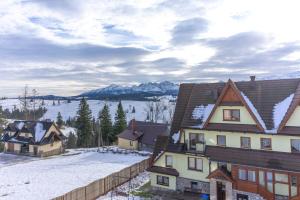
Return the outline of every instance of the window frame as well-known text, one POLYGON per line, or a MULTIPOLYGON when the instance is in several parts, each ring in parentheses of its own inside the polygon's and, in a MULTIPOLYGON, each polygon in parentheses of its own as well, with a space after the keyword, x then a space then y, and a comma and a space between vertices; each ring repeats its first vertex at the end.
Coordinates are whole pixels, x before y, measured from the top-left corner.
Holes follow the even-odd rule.
POLYGON ((171 155, 165 155, 165 166, 171 168, 173 167, 173 156, 171 155), (171 158, 171 165, 168 165, 168 158, 167 160, 168 157, 171 158))
POLYGON ((201 158, 192 157, 188 157, 187 163, 188 161, 187 165, 188 163, 188 170, 198 171, 202 172, 203 170, 203 159, 201 158), (194 159, 195 164, 195 168, 191 167, 190 166, 190 159, 194 159), (197 159, 201 160, 201 169, 198 169, 197 160, 197 159))
POLYGON ((272 138, 260 138, 260 148, 263 150, 272 150, 272 138), (265 148, 262 146, 263 142, 263 140, 270 140, 270 147, 269 148, 265 148))
POLYGON ((236 122, 240 122, 241 120, 240 109, 223 109, 223 121, 229 121, 229 122, 231 121, 236 122), (233 119, 233 113, 234 111, 238 111, 238 119, 233 119), (229 111, 230 113, 230 119, 226 119, 225 116, 225 112, 226 112, 229 111))
POLYGON ((195 150, 196 150, 196 146, 198 143, 203 144, 204 144, 204 133, 189 133, 189 145, 190 149, 195 150), (195 140, 195 146, 194 143, 192 148, 192 143, 191 136, 194 135, 196 139, 195 140), (201 137, 203 137, 203 141, 201 141, 201 137))
POLYGON ((299 151, 297 151, 293 150, 293 141, 295 141, 296 140, 300 142, 300 139, 292 139, 290 140, 291 148, 291 152, 294 153, 300 153, 300 144, 299 147, 299 151))
POLYGON ((241 136, 240 139, 240 147, 244 149, 251 149, 251 137, 249 137, 241 136), (242 140, 244 139, 249 139, 249 147, 244 147, 242 144, 242 140))
POLYGON ((217 145, 219 146, 226 147, 226 143, 227 143, 226 139, 226 135, 217 135, 217 145), (225 144, 224 145, 220 144, 219 143, 219 139, 220 137, 224 137, 225 139, 225 144))
POLYGON ((160 185, 169 187, 170 183, 169 177, 160 175, 157 175, 156 182, 157 185, 160 185), (162 181, 159 181, 159 178, 160 176, 162 181))
POLYGON ((246 168, 238 168, 238 180, 242 181, 246 181, 251 183, 256 184, 258 180, 259 176, 257 176, 258 174, 256 173, 258 173, 255 169, 249 168, 250 169, 246 168), (250 181, 249 176, 249 172, 254 172, 254 180, 251 179, 250 181), (242 179, 240 176, 240 171, 244 171, 245 173, 245 179, 242 179))

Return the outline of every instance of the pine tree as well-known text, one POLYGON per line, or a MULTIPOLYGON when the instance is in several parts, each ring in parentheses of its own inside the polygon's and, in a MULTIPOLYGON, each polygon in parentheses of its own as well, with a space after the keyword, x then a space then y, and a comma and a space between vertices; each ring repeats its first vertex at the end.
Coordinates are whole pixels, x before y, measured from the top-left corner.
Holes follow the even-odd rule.
POLYGON ((112 144, 110 143, 113 142, 113 128, 110 114, 108 105, 106 104, 105 104, 102 110, 99 115, 100 125, 101 131, 100 129, 103 139, 104 142, 105 140, 106 145, 112 144))
POLYGON ((76 142, 77 138, 76 138, 75 134, 74 134, 71 132, 70 132, 68 137, 67 140, 67 148, 69 149, 76 148, 77 147, 76 142))
POLYGON ((122 132, 122 131, 126 129, 127 125, 125 111, 124 113, 123 107, 121 101, 120 101, 118 105, 117 111, 115 115, 114 133, 113 138, 114 142, 116 139, 118 134, 122 132))
POLYGON ((60 129, 63 125, 64 123, 62 116, 60 112, 58 112, 56 124, 57 124, 60 129))
POLYGON ((85 98, 82 98, 81 102, 80 100, 79 108, 77 114, 76 127, 78 131, 77 136, 77 146, 80 147, 88 147, 91 145, 92 141, 92 125, 91 121, 92 117, 91 111, 89 108, 89 106, 85 98))

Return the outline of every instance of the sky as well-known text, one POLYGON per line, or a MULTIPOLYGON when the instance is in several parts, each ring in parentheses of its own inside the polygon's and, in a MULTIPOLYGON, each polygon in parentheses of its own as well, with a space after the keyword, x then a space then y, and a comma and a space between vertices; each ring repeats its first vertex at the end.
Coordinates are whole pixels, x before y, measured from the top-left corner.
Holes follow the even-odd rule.
POLYGON ((299 24, 300 14, 299 10, 300 4, 299 0, 168 0, 0 0, 0 96, 12 97, 20 95, 26 84, 31 88, 36 88, 41 95, 53 94, 66 96, 77 95, 85 91, 103 87, 113 84, 118 84, 126 86, 147 82, 171 81, 176 83, 191 82, 208 82, 225 81, 229 78, 236 80, 248 80, 250 75, 254 75, 258 78, 269 78, 300 77, 300 28, 299 24))

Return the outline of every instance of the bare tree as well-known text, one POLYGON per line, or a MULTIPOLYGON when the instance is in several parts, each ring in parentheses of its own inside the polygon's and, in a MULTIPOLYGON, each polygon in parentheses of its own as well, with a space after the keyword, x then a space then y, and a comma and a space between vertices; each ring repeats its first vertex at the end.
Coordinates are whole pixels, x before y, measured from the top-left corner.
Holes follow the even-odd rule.
POLYGON ((156 122, 157 124, 158 120, 162 119, 164 104, 163 106, 163 102, 159 101, 155 101, 157 102, 154 102, 154 122, 156 122))
POLYGON ((32 102, 31 100, 33 111, 33 120, 37 119, 36 118, 36 114, 35 116, 36 112, 36 108, 39 103, 39 100, 37 100, 38 92, 36 89, 33 89, 32 92, 32 102))
POLYGON ((169 102, 168 104, 168 108, 169 120, 170 125, 172 123, 175 110, 175 106, 174 108, 173 103, 169 102))
POLYGON ((25 115, 25 120, 28 120, 28 117, 29 105, 30 107, 29 102, 30 104, 29 99, 29 94, 28 89, 29 91, 28 85, 26 85, 23 92, 22 96, 19 97, 20 105, 21 105, 21 109, 24 111, 25 115))

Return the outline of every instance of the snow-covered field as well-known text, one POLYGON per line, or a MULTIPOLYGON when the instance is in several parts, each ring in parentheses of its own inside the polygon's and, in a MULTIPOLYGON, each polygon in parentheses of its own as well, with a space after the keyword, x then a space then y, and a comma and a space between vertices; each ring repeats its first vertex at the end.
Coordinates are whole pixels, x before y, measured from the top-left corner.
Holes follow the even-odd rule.
MULTIPOLYGON (((60 105, 58 105, 58 101, 55 101, 55 105, 53 105, 53 101, 45 101, 45 106, 47 109, 47 111, 43 118, 46 119, 56 120, 58 112, 61 112, 64 120, 66 120, 70 117, 74 117, 76 116, 79 104, 79 101, 72 101, 70 104, 65 101, 60 101, 60 105)), ((123 100, 122 104, 127 116, 127 122, 134 118, 142 121, 146 120, 147 116, 146 110, 147 108, 147 101, 135 101, 123 100), (133 107, 135 108, 135 113, 132 113, 133 107)), ((111 115, 113 120, 117 109, 118 101, 108 101, 92 100, 88 100, 89 105, 92 112, 93 117, 97 118, 105 103, 109 105, 111 115)), ((8 99, 6 100, 0 100, 0 105, 4 109, 9 108, 7 109, 12 109, 15 107, 20 107, 19 100, 17 99, 8 99)), ((169 112, 167 108, 163 113, 163 115, 159 121, 161 122, 165 121, 169 121, 170 117, 169 112)), ((169 102, 167 97, 166 99, 162 99, 163 104, 167 107, 175 108, 175 102, 169 102)))
MULTIPOLYGON (((13 160, 0 163, 0 200, 13 200, 17 199, 30 200, 37 200, 50 199, 64 194, 79 187, 87 185, 92 182, 143 160, 148 158, 132 154, 114 154, 110 152, 106 153, 90 152, 83 151, 79 154, 66 156, 58 156, 50 158, 31 161, 26 160, 26 163, 13 163, 13 160)), ((4 158, 4 154, 0 154, 0 161, 4 158)))

